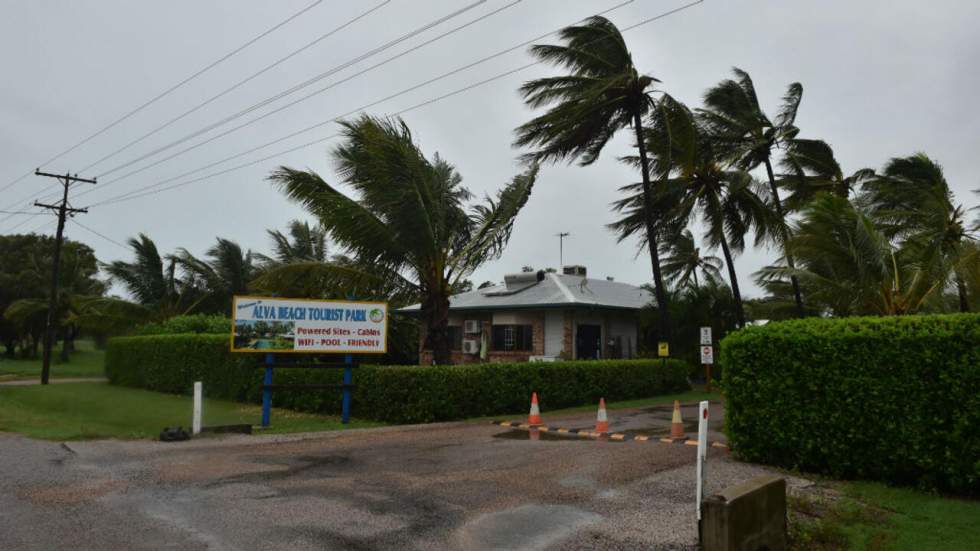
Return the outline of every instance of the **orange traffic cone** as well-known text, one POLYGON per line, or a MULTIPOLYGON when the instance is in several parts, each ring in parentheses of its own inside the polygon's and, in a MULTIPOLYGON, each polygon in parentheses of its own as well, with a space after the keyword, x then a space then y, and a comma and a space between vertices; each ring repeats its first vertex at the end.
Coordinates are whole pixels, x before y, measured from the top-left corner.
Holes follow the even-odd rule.
POLYGON ((671 427, 671 439, 678 440, 686 440, 686 435, 682 421, 680 405, 678 400, 675 400, 671 427))
POLYGON ((538 401, 536 392, 532 393, 531 405, 528 420, 528 425, 533 426, 538 426, 543 425, 539 409, 538 401))
POLYGON ((609 432, 609 427, 604 399, 605 398, 600 398, 600 400, 596 423, 595 432, 602 434, 609 432))

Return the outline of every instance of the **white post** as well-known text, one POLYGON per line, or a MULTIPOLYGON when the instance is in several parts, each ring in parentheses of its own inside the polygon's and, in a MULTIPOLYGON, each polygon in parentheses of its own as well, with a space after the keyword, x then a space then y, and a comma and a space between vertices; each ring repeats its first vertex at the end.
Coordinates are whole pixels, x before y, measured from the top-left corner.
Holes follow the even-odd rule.
POLYGON ((701 505, 703 500, 706 480, 707 431, 709 415, 709 401, 701 401, 699 405, 699 420, 698 433, 697 456, 697 473, 696 490, 697 512, 697 520, 700 521, 702 517, 701 505))
POLYGON ((192 426, 192 433, 196 435, 201 432, 202 400, 202 382, 195 382, 194 385, 193 411, 192 426))

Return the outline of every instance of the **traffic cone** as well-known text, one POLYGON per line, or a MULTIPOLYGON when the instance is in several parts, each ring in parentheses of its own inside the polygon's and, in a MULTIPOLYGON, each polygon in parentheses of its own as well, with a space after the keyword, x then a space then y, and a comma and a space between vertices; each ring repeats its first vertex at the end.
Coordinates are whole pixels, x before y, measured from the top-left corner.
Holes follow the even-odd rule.
POLYGON ((538 426, 543 425, 539 409, 538 401, 536 392, 532 393, 531 405, 528 420, 528 426, 538 426))
POLYGON ((596 423, 595 432, 602 434, 609 432, 609 427, 604 399, 605 398, 600 398, 600 400, 596 423))
POLYGON ((683 424, 682 419, 680 405, 678 400, 674 400, 674 405, 670 437, 674 440, 686 440, 686 435, 683 424))

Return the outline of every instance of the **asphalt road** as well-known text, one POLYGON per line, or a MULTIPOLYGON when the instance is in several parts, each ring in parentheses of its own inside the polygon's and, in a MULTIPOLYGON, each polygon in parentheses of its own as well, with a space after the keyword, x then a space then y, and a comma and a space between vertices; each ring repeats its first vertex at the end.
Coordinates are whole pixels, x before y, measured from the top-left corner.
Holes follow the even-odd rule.
MULTIPOLYGON (((546 435, 531 441, 527 433, 481 423, 399 427, 328 433, 315 436, 233 436, 176 443, 103 441, 60 444, 0 434, 0 549, 214 549, 218 550, 255 549, 693 549, 696 539, 694 512, 694 447, 656 442, 618 442, 546 435)), ((612 429, 659 435, 669 428, 670 408, 610 412, 612 429)), ((723 449, 709 451, 709 490, 717 490, 760 473, 761 469, 732 461, 723 449)), ((592 414, 553 419, 544 414, 547 424, 588 428, 592 414)), ((720 439, 721 405, 713 405, 712 439, 720 439)), ((685 407, 685 419, 695 420, 695 408, 685 407)))

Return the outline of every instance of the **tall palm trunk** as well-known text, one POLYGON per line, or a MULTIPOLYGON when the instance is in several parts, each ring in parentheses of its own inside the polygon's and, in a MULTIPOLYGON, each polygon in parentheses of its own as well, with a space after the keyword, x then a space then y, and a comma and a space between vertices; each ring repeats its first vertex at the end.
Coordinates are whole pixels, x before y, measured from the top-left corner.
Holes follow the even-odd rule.
POLYGON ((422 305, 422 315, 426 328, 426 337, 423 349, 432 350, 433 360, 436 365, 446 365, 451 363, 448 334, 448 322, 450 301, 447 293, 429 293, 422 305))
MULTIPOLYGON (((767 173, 779 223, 780 232, 787 264, 790 269, 795 269, 795 262, 792 254, 785 250, 788 239, 788 233, 785 226, 786 222, 771 163, 767 156, 765 163, 767 173)), ((791 275, 791 280, 798 317, 804 317, 805 313, 801 291, 798 279, 795 275, 791 275)))
POLYGON ((724 236, 722 236, 721 245, 728 271, 736 312, 735 311, 737 324, 740 328, 745 326, 745 318, 743 305, 733 260, 727 240, 724 236))
POLYGON ((654 223, 653 192, 650 179, 647 155, 642 128, 642 120, 639 110, 635 110, 633 118, 641 170, 644 205, 644 218, 654 279, 655 293, 659 317, 658 338, 664 342, 669 342, 670 336, 670 324, 667 298, 661 270, 656 233, 656 228, 654 223))
POLYGON ((966 285, 962 278, 958 274, 956 277, 956 283, 958 294, 960 312, 969 312, 970 308, 966 285))

